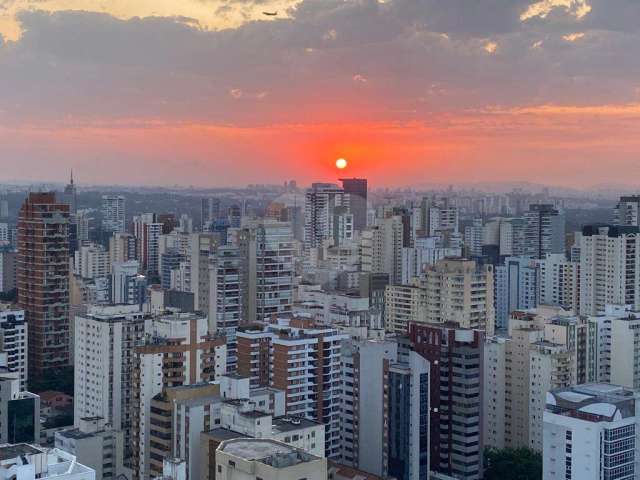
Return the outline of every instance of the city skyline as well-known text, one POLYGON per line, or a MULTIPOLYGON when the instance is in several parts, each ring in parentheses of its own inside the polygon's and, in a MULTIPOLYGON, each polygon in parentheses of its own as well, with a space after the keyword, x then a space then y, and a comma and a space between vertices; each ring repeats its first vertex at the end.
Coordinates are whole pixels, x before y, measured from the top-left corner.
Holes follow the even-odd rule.
POLYGON ((514 0, 507 5, 491 0, 468 3, 448 0, 339 1, 287 0, 260 2, 212 1, 152 2, 42 1, 10 0, 0 12, 0 67, 5 73, 0 81, 0 139, 6 161, 0 180, 65 181, 70 168, 84 172, 84 184, 120 183, 125 172, 128 184, 217 186, 276 182, 281 178, 295 178, 301 183, 336 177, 335 159, 343 157, 350 162, 343 176, 367 177, 371 184, 390 187, 428 183, 520 181, 585 188, 602 183, 630 185, 640 169, 637 159, 640 108, 637 58, 632 53, 638 41, 640 5, 630 0, 514 0))

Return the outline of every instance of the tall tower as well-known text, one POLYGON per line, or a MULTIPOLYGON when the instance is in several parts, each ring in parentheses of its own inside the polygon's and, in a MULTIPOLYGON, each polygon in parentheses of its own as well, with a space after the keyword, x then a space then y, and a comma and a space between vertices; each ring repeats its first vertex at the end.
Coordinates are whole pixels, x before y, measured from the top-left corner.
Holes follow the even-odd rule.
POLYGON ((126 231, 125 212, 125 197, 118 195, 102 195, 102 227, 106 232, 119 233, 123 233, 126 231))
POLYGON ((57 200, 54 192, 46 193, 30 193, 22 206, 19 214, 18 229, 17 286, 19 307, 24 309, 29 328, 28 348, 30 377, 37 378, 53 369, 69 365, 69 228, 70 206, 57 200))
POLYGON ((332 237, 334 229, 334 210, 338 207, 344 206, 349 207, 348 203, 349 197, 344 196, 344 190, 336 185, 328 183, 313 183, 311 187, 305 192, 305 219, 304 242, 306 248, 312 248, 321 246, 324 241, 332 237))
POLYGON ((525 254, 538 259, 544 259, 548 253, 565 253, 565 224, 566 222, 564 213, 550 204, 532 204, 524 216, 526 221, 525 234, 525 254))
POLYGON ((67 202, 70 206, 70 213, 75 215, 77 208, 77 191, 76 186, 74 182, 73 175, 73 170, 71 170, 70 175, 70 179, 69 183, 65 186, 64 193, 64 199, 66 204, 67 202))
POLYGON ((349 200, 350 210, 354 218, 354 229, 360 231, 367 227, 367 191, 368 193, 367 179, 361 178, 345 178, 339 180, 342 182, 344 193, 350 196, 349 200))

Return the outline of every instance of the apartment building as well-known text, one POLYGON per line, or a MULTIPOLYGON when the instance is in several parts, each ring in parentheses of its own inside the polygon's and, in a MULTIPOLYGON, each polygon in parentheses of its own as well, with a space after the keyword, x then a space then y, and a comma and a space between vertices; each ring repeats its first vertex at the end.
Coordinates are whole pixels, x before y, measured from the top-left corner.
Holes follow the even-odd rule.
POLYGON ((314 420, 325 424, 325 451, 327 457, 339 457, 341 448, 340 436, 341 420, 340 400, 342 392, 341 355, 342 344, 350 337, 333 328, 323 325, 316 325, 310 319, 279 319, 277 323, 263 326, 248 326, 240 328, 237 334, 238 344, 238 374, 250 377, 252 386, 268 386, 286 391, 286 410, 288 414, 314 420))

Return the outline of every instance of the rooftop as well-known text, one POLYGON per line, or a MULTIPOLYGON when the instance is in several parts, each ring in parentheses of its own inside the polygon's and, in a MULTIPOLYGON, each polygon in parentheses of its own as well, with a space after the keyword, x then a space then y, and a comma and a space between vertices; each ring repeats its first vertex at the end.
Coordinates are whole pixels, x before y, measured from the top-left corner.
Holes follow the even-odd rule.
POLYGON ((40 453, 43 453, 43 450, 38 449, 33 446, 26 444, 23 443, 19 444, 6 444, 0 446, 0 461, 3 461, 16 458, 23 455, 32 455, 40 453))
POLYGON ((228 440, 248 438, 253 438, 246 435, 224 428, 216 428, 202 433, 202 435, 205 435, 210 438, 219 442, 222 442, 228 440))
POLYGON ((547 411, 559 415, 574 417, 582 420, 594 422, 611 422, 635 416, 635 406, 636 396, 633 391, 621 386, 599 383, 591 383, 552 391, 547 393, 546 404, 547 411))
POLYGON ((220 445, 219 450, 235 457, 250 461, 256 461, 277 468, 285 468, 320 459, 286 444, 272 440, 262 439, 236 439, 226 441, 220 445))
POLYGON ((272 431, 275 433, 284 433, 289 431, 293 431, 301 429, 314 427, 323 425, 317 422, 300 417, 294 416, 285 416, 287 415, 273 418, 272 423, 272 431))

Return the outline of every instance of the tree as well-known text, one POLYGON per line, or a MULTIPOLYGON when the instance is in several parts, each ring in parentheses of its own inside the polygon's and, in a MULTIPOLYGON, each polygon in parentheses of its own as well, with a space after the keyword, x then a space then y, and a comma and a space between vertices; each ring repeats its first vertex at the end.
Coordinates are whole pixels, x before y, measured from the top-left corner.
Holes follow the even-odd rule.
POLYGON ((484 454, 486 471, 484 476, 485 480, 542 480, 542 458, 541 454, 527 448, 508 449, 498 449, 490 448, 485 450, 484 454))

